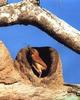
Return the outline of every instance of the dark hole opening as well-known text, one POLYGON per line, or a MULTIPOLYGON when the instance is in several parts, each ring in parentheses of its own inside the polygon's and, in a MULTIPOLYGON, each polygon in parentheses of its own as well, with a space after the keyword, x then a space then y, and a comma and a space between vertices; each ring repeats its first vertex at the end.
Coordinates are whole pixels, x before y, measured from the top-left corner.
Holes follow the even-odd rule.
MULTIPOLYGON (((50 72, 51 65, 52 61, 51 63, 51 58, 50 53, 51 55, 49 48, 50 47, 32 47, 35 49, 39 52, 39 54, 42 59, 46 64, 47 65, 47 69, 44 71, 42 71, 42 73, 41 77, 46 77, 50 72)), ((32 67, 32 63, 31 58, 29 52, 28 53, 26 56, 29 63, 32 69, 32 70, 37 77, 39 77, 39 73, 32 67)))

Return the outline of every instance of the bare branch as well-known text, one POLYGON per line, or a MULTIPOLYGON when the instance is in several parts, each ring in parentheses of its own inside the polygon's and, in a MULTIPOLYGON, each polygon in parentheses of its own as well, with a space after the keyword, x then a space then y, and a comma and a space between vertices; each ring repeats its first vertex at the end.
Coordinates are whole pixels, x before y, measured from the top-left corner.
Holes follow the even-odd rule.
MULTIPOLYGON (((34 7, 32 11, 33 12, 34 9, 34 13, 32 13, 34 15, 29 15, 29 21, 28 19, 28 21, 32 24, 38 27, 44 31, 52 37, 56 39, 58 41, 62 43, 72 49, 78 53, 80 53, 80 32, 76 29, 69 25, 67 23, 60 19, 56 16, 45 10, 39 7, 34 7)), ((24 12, 21 17, 20 16, 22 22, 26 24, 28 17, 28 16, 25 15, 27 15, 26 12, 24 12)))
MULTIPOLYGON (((50 64, 46 63, 51 66, 49 71, 49 75, 47 72, 47 76, 43 78, 38 78, 34 73, 32 70, 31 66, 29 65, 30 63, 28 58, 29 56, 26 57, 27 54, 28 56, 29 51, 25 51, 29 49, 23 49, 21 54, 21 51, 14 62, 7 49, 1 41, 0 43, 0 100, 20 100, 18 99, 27 100, 33 100, 31 99, 38 100, 53 100, 58 99, 56 100, 65 99, 65 97, 72 94, 72 96, 80 96, 80 86, 70 85, 71 84, 65 85, 63 83, 63 79, 61 69, 61 63, 60 58, 58 54, 55 50, 49 48, 50 54, 45 56, 46 57, 50 57, 48 61, 46 58, 47 63, 49 60, 50 64)), ((80 53, 80 32, 69 25, 54 15, 53 15, 49 12, 39 7, 37 0, 23 0, 23 1, 18 3, 12 4, 7 5, 0 7, 0 26, 10 25, 17 24, 26 24, 24 25, 30 24, 34 25, 38 27, 46 32, 51 36, 60 42, 66 45, 74 50, 79 53, 80 53)), ((39 53, 39 48, 34 48, 37 49, 39 53)), ((42 53, 44 51, 43 49, 42 53)))
MULTIPOLYGON (((0 8, 0 26, 9 25, 15 24, 19 24, 21 23, 27 25, 27 24, 31 24, 35 25, 46 32, 48 33, 46 34, 48 34, 54 38, 58 41, 62 43, 72 49, 78 53, 80 53, 80 32, 71 26, 69 25, 65 22, 59 18, 47 11, 41 8, 37 5, 29 0, 25 1, 23 1, 18 3, 12 4, 7 5, 0 8)), ((37 0, 33 0, 35 1, 37 0)))
POLYGON ((66 96, 71 95, 71 92, 73 96, 76 95, 74 96, 80 95, 80 86, 70 85, 68 84, 64 85, 63 82, 61 67, 61 63, 59 55, 55 49, 47 47, 45 48, 34 48, 37 50, 42 53, 44 53, 47 49, 48 51, 47 56, 43 56, 48 58, 47 60, 46 58, 46 61, 51 61, 48 65, 50 64, 52 66, 48 66, 51 67, 49 71, 48 70, 48 75, 44 77, 40 78, 36 76, 36 75, 33 71, 30 65, 28 58, 31 55, 25 56, 29 53, 29 49, 27 48, 23 48, 18 54, 16 60, 16 67, 14 62, 13 64, 13 60, 10 55, 7 49, 3 43, 4 42, 0 41, 0 100, 64 100, 66 96), (48 57, 48 56, 50 57, 49 59, 48 57), (68 93, 67 91, 68 89, 68 93))
POLYGON ((60 98, 57 100, 64 99, 67 94, 66 89, 67 91, 67 89, 63 87, 62 89, 61 87, 61 90, 54 91, 48 88, 42 87, 36 87, 32 85, 27 84, 29 85, 27 85, 20 82, 10 85, 8 85, 0 84, 0 100, 56 100, 56 98, 60 98))
POLYGON ((40 0, 24 0, 22 1, 30 2, 34 4, 39 5, 40 4, 40 0))

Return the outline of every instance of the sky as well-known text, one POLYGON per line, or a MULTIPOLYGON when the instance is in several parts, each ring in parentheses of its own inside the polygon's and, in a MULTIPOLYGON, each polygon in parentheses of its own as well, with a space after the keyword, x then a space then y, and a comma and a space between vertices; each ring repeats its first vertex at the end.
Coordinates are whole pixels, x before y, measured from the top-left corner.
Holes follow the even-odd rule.
MULTIPOLYGON (((29 46, 27 45, 34 46, 38 46, 36 47, 45 46, 49 46, 55 48, 59 53, 61 58, 62 64, 63 75, 65 83, 79 83, 80 85, 80 55, 78 54, 66 47, 62 44, 58 42, 51 37, 47 35, 47 34, 36 27, 29 25, 28 26, 22 25, 14 25, 12 26, 4 27, 0 27, 0 40, 2 40, 10 52, 13 59, 15 59, 16 56, 20 49, 29 46)), ((79 30, 80 30, 80 0, 41 0, 41 6, 46 9, 53 13, 68 23, 72 26, 79 30)), ((17 2, 21 0, 8 0, 9 3, 17 2)))

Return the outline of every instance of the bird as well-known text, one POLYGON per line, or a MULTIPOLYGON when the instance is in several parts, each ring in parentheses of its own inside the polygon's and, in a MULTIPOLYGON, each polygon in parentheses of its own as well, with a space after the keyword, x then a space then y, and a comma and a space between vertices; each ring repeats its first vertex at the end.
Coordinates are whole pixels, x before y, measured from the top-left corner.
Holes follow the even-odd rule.
POLYGON ((39 52, 35 49, 31 47, 29 47, 30 54, 32 61, 32 66, 39 74, 39 78, 41 78, 42 72, 42 71, 47 69, 47 65, 46 64, 42 59, 39 54, 39 52))

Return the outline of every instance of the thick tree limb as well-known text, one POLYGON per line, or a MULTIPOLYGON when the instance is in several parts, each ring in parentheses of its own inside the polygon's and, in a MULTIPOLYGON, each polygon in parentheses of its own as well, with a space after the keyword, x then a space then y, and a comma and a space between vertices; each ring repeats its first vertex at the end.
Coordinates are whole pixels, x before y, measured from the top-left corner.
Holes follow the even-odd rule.
MULTIPOLYGON (((29 0, 25 1, 25 0, 23 1, 18 3, 6 5, 7 6, 2 6, 0 9, 0 26, 10 25, 15 24, 20 24, 20 23, 24 24, 28 25, 26 24, 31 24, 35 25, 45 31, 51 36, 57 40, 58 41, 69 47, 78 53, 80 53, 80 32, 72 27, 72 26, 69 25, 65 22, 49 12, 39 7, 38 4, 35 3, 29 0)), ((37 0, 33 0, 35 1, 37 0)))
MULTIPOLYGON (((48 55, 50 58, 46 60, 47 62, 50 61, 52 62, 46 64, 50 65, 48 64, 52 65, 48 67, 51 67, 47 75, 47 76, 41 78, 37 77, 35 73, 33 71, 28 58, 30 55, 27 56, 28 52, 29 54, 28 48, 24 48, 19 52, 15 61, 17 62, 15 63, 14 64, 13 60, 10 55, 7 49, 3 43, 3 42, 0 41, 0 100, 67 100, 67 96, 70 95, 71 97, 71 95, 77 98, 80 96, 80 86, 77 86, 68 84, 64 85, 62 76, 61 67, 61 63, 60 58, 58 54, 55 49, 47 48, 49 47, 43 48, 34 48, 38 50, 41 55, 42 51, 44 53, 47 49, 48 51, 47 56, 43 56, 48 58, 48 55)), ((77 100, 79 99, 75 99, 73 100, 77 100)))
MULTIPOLYGON (((50 56, 50 59, 45 59, 47 60, 45 61, 50 62, 51 60, 51 63, 47 64, 51 66, 49 73, 46 77, 40 78, 39 78, 34 74, 30 65, 29 66, 29 61, 28 56, 25 54, 28 54, 28 49, 23 49, 22 52, 21 51, 14 62, 12 58, 11 57, 7 49, 4 44, 0 41, 0 100, 42 100, 65 100, 68 95, 73 96, 74 96, 75 100, 78 100, 78 96, 80 96, 80 86, 67 84, 65 85, 63 84, 63 80, 61 70, 61 65, 60 58, 58 54, 55 50, 51 49, 49 49, 49 55, 46 55, 47 58, 50 56), (28 60, 28 64, 27 62, 28 60)), ((17 3, 8 5, 1 7, 0 8, 0 26, 10 25, 17 24, 31 24, 35 25, 39 27, 43 30, 45 31, 54 38, 67 45, 79 53, 80 51, 80 44, 79 46, 80 36, 79 31, 78 31, 65 23, 54 15, 53 15, 47 11, 39 7, 37 0, 24 0, 21 2, 17 3)), ((39 48, 36 48, 40 54, 39 48)), ((45 52, 43 49, 42 52, 45 52)), ((42 54, 41 58, 43 56, 42 54)))
POLYGON ((10 85, 8 85, 0 84, 0 100, 59 100, 63 99, 64 100, 64 98, 65 98, 67 94, 66 89, 67 91, 67 88, 63 89, 62 87, 61 90, 57 90, 56 92, 51 90, 48 88, 40 87, 36 87, 32 85, 26 85, 20 82, 10 85))

